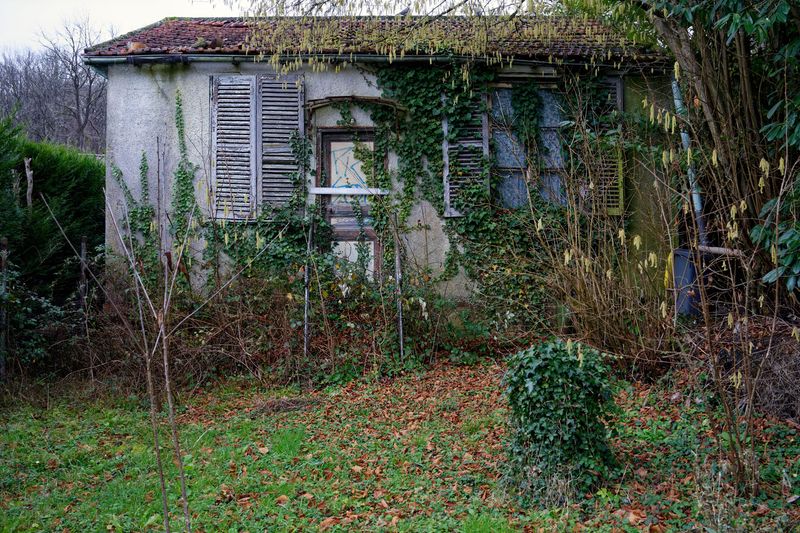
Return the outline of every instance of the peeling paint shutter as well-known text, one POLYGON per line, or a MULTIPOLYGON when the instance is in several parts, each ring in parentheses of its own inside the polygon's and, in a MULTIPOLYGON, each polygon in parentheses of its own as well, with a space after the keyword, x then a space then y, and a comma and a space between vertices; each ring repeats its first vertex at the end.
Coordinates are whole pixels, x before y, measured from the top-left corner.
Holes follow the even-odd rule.
POLYGON ((261 119, 260 126, 261 148, 260 183, 261 205, 282 206, 288 202, 294 190, 293 175, 298 172, 298 164, 292 151, 290 141, 294 132, 304 133, 304 92, 301 78, 283 76, 279 78, 265 76, 259 79, 259 88, 261 119))
MULTIPOLYGON (((604 209, 608 215, 619 216, 624 215, 624 156, 621 144, 617 144, 615 148, 609 151, 605 151, 600 161, 600 190, 604 209)), ((623 111, 623 91, 622 78, 618 76, 609 76, 600 81, 601 94, 603 95, 603 113, 610 113, 614 111, 623 111)))
POLYGON ((214 207, 217 217, 231 219, 246 219, 254 213, 256 198, 256 179, 255 118, 256 111, 255 98, 255 76, 232 75, 212 77, 212 168, 214 179, 214 207))
POLYGON ((624 174, 623 153, 621 147, 618 146, 613 152, 604 154, 601 158, 598 171, 600 199, 605 210, 608 215, 616 216, 620 216, 624 214, 624 174))
POLYGON ((482 182, 488 187, 488 183, 484 174, 483 159, 489 155, 488 123, 488 117, 485 112, 469 126, 461 129, 454 140, 450 140, 449 123, 447 117, 443 118, 442 124, 444 136, 443 147, 444 171, 444 201, 446 217, 454 217, 463 215, 457 208, 461 192, 474 184, 482 182))

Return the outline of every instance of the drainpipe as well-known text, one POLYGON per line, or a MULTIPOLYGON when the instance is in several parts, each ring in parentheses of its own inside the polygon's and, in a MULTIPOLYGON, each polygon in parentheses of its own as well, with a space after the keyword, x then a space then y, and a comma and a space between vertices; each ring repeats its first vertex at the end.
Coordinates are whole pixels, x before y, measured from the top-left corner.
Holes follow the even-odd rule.
MULTIPOLYGON (((691 248, 678 248, 673 251, 673 281, 675 292, 675 305, 676 311, 675 320, 680 315, 696 316, 699 312, 698 306, 699 300, 697 283, 698 271, 702 271, 702 266, 695 263, 698 257, 693 254, 691 248)), ((698 251, 708 249, 708 238, 702 210, 702 197, 693 163, 690 160, 687 171, 693 208, 694 219, 698 232, 698 251)), ((672 90, 676 114, 683 117, 687 115, 678 81, 673 76, 672 83, 672 90)), ((685 151, 689 150, 691 142, 688 132, 682 126, 681 131, 682 145, 685 151)))
MULTIPOLYGON (((695 222, 698 229, 698 238, 700 246, 704 247, 708 247, 708 240, 705 222, 702 212, 702 198, 699 186, 697 180, 694 165, 690 162, 687 170, 691 193, 695 222)), ((675 108, 677 114, 684 117, 687 115, 678 81, 673 77, 672 82, 672 89, 675 108)), ((691 141, 688 132, 682 126, 681 131, 682 145, 685 151, 689 150, 691 141)))

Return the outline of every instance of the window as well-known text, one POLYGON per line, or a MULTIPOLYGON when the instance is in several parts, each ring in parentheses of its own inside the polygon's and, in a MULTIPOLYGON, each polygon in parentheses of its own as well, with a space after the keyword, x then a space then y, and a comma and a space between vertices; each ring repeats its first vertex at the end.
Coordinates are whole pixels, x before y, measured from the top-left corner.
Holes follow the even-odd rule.
POLYGON ((286 205, 294 190, 294 178, 300 169, 291 149, 290 141, 293 134, 304 130, 303 93, 302 79, 288 76, 278 77, 265 75, 227 75, 211 77, 211 109, 213 197, 214 211, 218 218, 246 220, 255 217, 264 206, 278 207, 286 205))
POLYGON ((492 127, 491 134, 495 151, 495 171, 499 177, 498 194, 503 207, 518 208, 528 204, 528 183, 538 183, 540 196, 553 202, 563 202, 562 174, 565 166, 561 146, 560 125, 563 119, 557 95, 550 88, 537 88, 540 103, 539 126, 539 138, 535 146, 524 146, 516 136, 512 100, 513 86, 508 85, 495 88, 492 94, 492 127))
MULTIPOLYGON (((528 204, 528 183, 537 183, 539 194, 550 202, 565 203, 563 178, 566 164, 562 150, 562 134, 561 129, 564 118, 559 96, 551 82, 548 86, 541 86, 537 91, 540 99, 539 136, 537 147, 526 147, 521 144, 514 133, 514 114, 512 106, 512 84, 500 85, 493 90, 491 101, 491 137, 494 150, 494 169, 498 177, 498 195, 503 207, 517 208, 528 204), (537 153, 528 154, 529 148, 537 153)), ((623 152, 617 145, 601 151, 602 156, 596 164, 586 169, 594 183, 598 184, 595 200, 599 200, 608 214, 621 216, 624 210, 623 165, 623 152)), ((603 117, 622 107, 622 83, 620 77, 609 77, 602 80, 598 85, 592 111, 594 116, 603 117)), ((598 131, 603 132, 604 121, 598 120, 598 131)))
POLYGON ((363 262, 368 277, 372 278, 380 272, 381 246, 374 228, 369 197, 384 195, 389 192, 371 186, 372 182, 369 168, 358 158, 359 150, 374 151, 374 133, 369 130, 351 130, 334 129, 320 131, 320 153, 318 178, 322 187, 314 187, 310 191, 317 195, 332 231, 332 250, 335 255, 354 263, 363 262), (361 257, 362 252, 368 256, 361 257))
POLYGON ((498 182, 498 193, 501 203, 504 207, 517 208, 527 204, 528 200, 527 180, 529 160, 526 147, 521 143, 514 132, 514 113, 512 105, 512 89, 508 87, 497 87, 492 91, 491 106, 491 136, 495 153, 494 168, 500 178, 498 182))

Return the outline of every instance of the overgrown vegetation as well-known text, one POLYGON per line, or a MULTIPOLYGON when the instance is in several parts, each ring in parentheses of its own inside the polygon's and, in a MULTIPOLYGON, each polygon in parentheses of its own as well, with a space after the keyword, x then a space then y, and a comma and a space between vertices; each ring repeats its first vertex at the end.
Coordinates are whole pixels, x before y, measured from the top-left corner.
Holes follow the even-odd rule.
POLYGON ((609 406, 612 402, 610 369, 602 354, 582 344, 555 340, 538 344, 511 357, 505 383, 510 412, 510 440, 509 457, 511 468, 511 481, 523 497, 535 499, 547 507, 563 505, 574 498, 591 490, 601 481, 610 477, 615 462, 607 440, 608 431, 604 424, 609 415, 609 406))
MULTIPOLYGON (((14 333, 10 343, 17 366, 55 367, 52 347, 75 341, 73 315, 81 317, 94 380, 94 354, 105 351, 108 375, 126 369, 132 391, 147 385, 166 530, 172 505, 183 505, 185 526, 264 519, 289 527, 346 526, 362 517, 365 528, 393 526, 410 516, 408 528, 432 526, 434 517, 453 527, 499 529, 512 525, 590 527, 616 520, 655 531, 688 523, 712 529, 792 526, 789 506, 797 500, 794 428, 763 419, 764 414, 797 417, 797 287, 800 276, 800 230, 798 226, 798 11, 789 1, 775 0, 750 7, 731 2, 626 3, 570 2, 564 9, 625 22, 631 31, 672 51, 674 88, 663 78, 626 96, 637 104, 620 113, 603 77, 611 67, 594 57, 581 69, 559 64, 558 105, 564 120, 543 139, 541 79, 509 82, 513 110, 507 122, 494 125, 525 150, 520 176, 528 199, 512 209, 501 202, 502 173, 496 160, 476 147, 455 146, 462 135, 481 129, 502 57, 483 59, 476 43, 438 42, 434 50, 465 53, 437 65, 365 67, 386 99, 337 102, 341 127, 359 131, 353 108, 367 111, 374 129, 373 149, 357 142, 356 155, 368 171, 369 186, 391 192, 369 198, 370 221, 354 200, 358 259, 349 263, 331 249, 331 230, 318 205, 309 205, 310 140, 296 135, 291 144, 299 171, 292 178, 296 192, 286 206, 262 210, 247 222, 218 219, 200 209, 196 196, 202 170, 189 155, 181 95, 176 95, 177 166, 157 169, 142 153, 137 199, 114 168, 127 205, 114 224, 122 267, 119 290, 78 309, 72 303, 78 269, 62 260, 70 255, 52 221, 58 220, 71 240, 100 235, 99 162, 55 147, 26 144, 8 122, 0 125, 0 234, 11 235, 10 291, 3 295, 14 333), (287 414, 269 419, 280 428, 273 440, 226 448, 238 489, 202 490, 226 480, 220 455, 209 445, 208 460, 181 450, 170 371, 184 390, 245 368, 262 381, 338 387, 360 377, 393 378, 445 358, 462 364, 509 353, 552 333, 582 340, 543 342, 512 357, 507 382, 510 408, 466 421, 457 433, 417 424, 401 429, 389 419, 381 429, 402 452, 390 457, 362 419, 353 424, 369 436, 346 465, 310 431, 354 434, 335 420, 371 412, 351 403, 354 412, 315 409, 307 425, 287 414), (450 242, 444 269, 410 268, 402 235, 428 230, 410 216, 421 202, 431 203, 450 242), (609 415, 611 371, 638 379, 681 379, 679 390, 653 399, 642 385, 620 386, 616 398, 629 410, 609 415), (52 211, 23 203, 21 160, 31 156, 34 176, 60 177, 57 186, 43 188, 52 211), (492 455, 490 470, 471 472, 479 436, 496 439, 504 416, 511 420, 507 458, 492 455), (437 493, 459 500, 422 518, 417 508, 434 504, 430 493, 409 492, 416 466, 430 459, 437 493), (515 491, 545 508, 560 507, 555 518, 513 510, 494 482, 506 470, 515 491), (438 293, 442 282, 464 275, 476 295, 472 302, 454 302, 438 293), (383 247, 377 269, 368 273, 365 224, 370 223, 383 247), (269 484, 266 511, 251 510, 255 467, 269 484), (150 189, 154 176, 171 175, 172 195, 154 202, 150 189), (388 471, 400 511, 382 496, 391 490, 374 482, 388 471), (362 484, 348 497, 328 488, 330 482, 362 484), (190 513, 186 479, 202 489, 190 513), (160 437, 162 392, 171 435, 160 437), (463 180, 458 191, 444 191, 444 174, 463 180), (310 480, 310 490, 288 472, 297 464, 310 480), (625 465, 648 464, 648 468, 614 470, 613 454, 625 465), (174 502, 166 485, 180 481, 182 497, 174 502), (174 452, 175 471, 161 459, 162 448, 174 452), (317 504, 316 491, 329 491, 334 503, 317 504), (365 509, 376 503, 388 511, 378 519, 365 509), (59 194, 85 199, 81 211, 59 194), (86 310, 110 307, 90 322, 86 310), (695 274, 679 271, 678 261, 690 263, 695 274), (462 465, 456 472, 443 472, 441 463, 462 465), (639 403, 655 402, 668 418, 639 403), (612 366, 597 349, 617 355, 612 366), (480 163, 460 168, 461 156, 480 163), (193 480, 194 472, 205 469, 211 476, 193 480), (491 513, 475 510, 492 500, 491 513), (364 458, 378 454, 378 467, 364 458), (642 490, 644 478, 657 485, 642 490), (394 153, 396 169, 385 163, 394 153)), ((145 528, 157 522, 155 503, 144 501, 148 523, 122 522, 125 505, 107 521, 113 529, 145 528)), ((427 417, 451 421, 460 400, 447 397, 427 417)), ((182 450, 193 450, 206 433, 188 419, 182 450)), ((214 442, 246 439, 229 425, 214 442)), ((373 390, 372 400, 391 410, 394 399, 373 390)), ((77 529, 95 521, 51 516, 77 529)), ((152 470, 138 478, 152 485, 152 470)), ((10 519, 27 524, 22 511, 10 519)), ((5 488, 15 502, 26 498, 5 488)))
POLYGON ((0 237, 8 240, 7 290, 1 297, 7 317, 8 348, 13 356, 15 372, 39 372, 72 367, 76 360, 69 360, 67 345, 74 342, 83 325, 79 297, 80 267, 78 256, 82 240, 87 250, 87 261, 93 261, 103 240, 104 226, 104 201, 103 196, 104 164, 93 156, 81 154, 77 150, 57 145, 31 142, 25 139, 9 118, 0 120, 0 237), (61 345, 59 358, 50 348, 57 343, 61 345))
MULTIPOLYGON (((509 498, 502 478, 508 411, 501 382, 505 367, 485 362, 471 366, 439 366, 390 380, 368 380, 316 391, 260 387, 249 375, 217 385, 202 383, 193 393, 184 393, 180 417, 195 528, 209 530, 248 529, 288 529, 338 531, 379 529, 488 532, 521 530, 572 531, 576 529, 662 532, 689 529, 757 531, 790 530, 800 517, 796 503, 789 503, 798 492, 800 442, 796 428, 765 417, 753 437, 764 454, 763 493, 754 499, 736 497, 718 464, 714 434, 720 427, 720 412, 708 416, 703 402, 714 399, 690 375, 676 374, 655 384, 619 383, 614 398, 619 408, 607 421, 616 430, 607 443, 624 468, 615 481, 564 507, 541 510, 509 498)), ((14 531, 68 529, 158 530, 160 525, 157 477, 145 407, 137 396, 87 397, 85 391, 76 390, 71 399, 50 400, 49 410, 38 403, 17 406, 0 413, 0 529, 14 531)), ((177 483, 170 484, 170 503, 177 510, 177 483)), ((170 518, 174 529, 181 529, 181 518, 174 512, 170 518)), ((175 466, 167 462, 168 478, 174 480, 175 466)))

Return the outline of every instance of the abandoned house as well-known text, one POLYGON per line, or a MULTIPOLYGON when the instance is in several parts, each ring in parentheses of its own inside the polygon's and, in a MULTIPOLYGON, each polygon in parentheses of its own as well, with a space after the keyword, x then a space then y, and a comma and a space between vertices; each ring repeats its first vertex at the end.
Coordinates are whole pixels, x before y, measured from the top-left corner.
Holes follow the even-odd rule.
MULTIPOLYGON (((479 180, 495 188, 491 196, 508 209, 527 206, 531 183, 537 194, 559 202, 559 178, 565 163, 559 139, 559 127, 567 117, 559 103, 567 72, 594 73, 606 92, 604 103, 620 110, 641 110, 642 98, 668 86, 664 57, 623 38, 597 22, 583 20, 518 18, 494 28, 491 17, 444 17, 428 19, 401 16, 372 19, 351 18, 301 19, 167 19, 86 50, 83 61, 107 76, 107 191, 110 209, 119 209, 124 195, 112 176, 112 167, 118 168, 133 196, 141 193, 137 174, 143 152, 159 172, 150 174, 150 190, 167 191, 180 154, 174 115, 176 94, 181 93, 188 156, 197 167, 197 203, 205 218, 246 221, 287 202, 298 183, 290 177, 301 168, 291 144, 294 134, 308 141, 311 162, 304 170, 309 202, 320 205, 331 226, 335 250, 352 259, 357 236, 367 236, 370 270, 379 269, 382 243, 371 227, 370 198, 404 190, 401 182, 382 188, 370 182, 357 155, 359 145, 372 150, 377 127, 369 110, 380 104, 402 110, 403 103, 386 96, 376 73, 381 69, 442 69, 465 63, 476 64, 493 73, 474 116, 473 127, 462 127, 453 135, 446 112, 440 115, 442 168, 438 171, 441 199, 414 195, 402 239, 410 262, 435 271, 443 269, 450 244, 446 224, 467 208, 456 199, 467 184, 479 180), (534 84, 539 95, 538 143, 544 148, 535 166, 504 120, 512 114, 513 87, 534 84), (497 179, 488 180, 479 163, 488 159, 497 179)), ((607 213, 629 216, 633 225, 645 210, 648 179, 612 157, 597 179, 607 213)), ((390 174, 398 169, 399 157, 390 150, 381 156, 390 174)), ((467 282, 456 275, 450 282, 450 294, 464 293, 467 282)), ((106 240, 113 242, 110 222, 106 240)))

